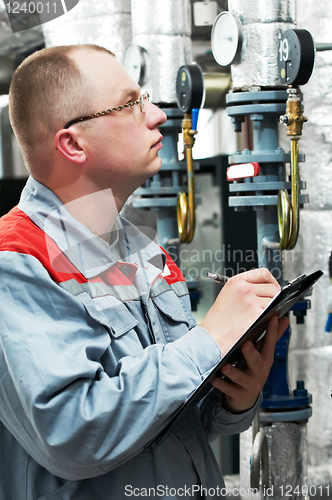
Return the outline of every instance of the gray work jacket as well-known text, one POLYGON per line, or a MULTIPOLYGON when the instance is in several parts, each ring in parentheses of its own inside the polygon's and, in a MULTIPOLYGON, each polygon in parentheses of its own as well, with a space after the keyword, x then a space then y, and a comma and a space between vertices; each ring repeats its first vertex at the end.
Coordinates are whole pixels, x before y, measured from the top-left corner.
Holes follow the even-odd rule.
POLYGON ((31 177, 22 194, 19 205, 0 220, 0 379, 0 500, 118 500, 141 497, 170 498, 222 498, 224 483, 208 442, 219 434, 237 433, 248 428, 259 403, 250 411, 235 416, 221 407, 222 394, 215 389, 161 439, 157 437, 175 412, 219 361, 222 355, 218 346, 205 330, 197 326, 191 313, 187 287, 179 269, 155 242, 119 216, 112 245, 97 237, 75 219, 52 192, 31 177))

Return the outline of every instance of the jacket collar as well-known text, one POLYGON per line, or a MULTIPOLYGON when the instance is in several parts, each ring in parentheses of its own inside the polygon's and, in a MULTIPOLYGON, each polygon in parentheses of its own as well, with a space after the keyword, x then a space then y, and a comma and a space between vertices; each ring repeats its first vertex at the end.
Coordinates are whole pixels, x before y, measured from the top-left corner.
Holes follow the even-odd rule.
POLYGON ((143 232, 119 215, 115 221, 110 244, 93 233, 70 214, 66 207, 51 190, 30 176, 22 193, 18 207, 57 244, 60 249, 82 274, 89 279, 97 276, 119 261, 134 263, 141 267, 143 262, 153 260, 155 266, 158 261, 156 273, 164 270, 165 256, 157 244, 155 231, 150 228, 145 228, 143 232))

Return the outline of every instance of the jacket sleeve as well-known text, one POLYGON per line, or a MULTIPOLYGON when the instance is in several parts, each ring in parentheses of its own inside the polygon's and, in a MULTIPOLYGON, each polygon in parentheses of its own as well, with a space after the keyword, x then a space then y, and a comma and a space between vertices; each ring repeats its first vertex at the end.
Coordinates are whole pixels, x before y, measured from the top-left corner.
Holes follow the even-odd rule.
POLYGON ((220 435, 231 435, 243 432, 249 428, 256 413, 259 409, 262 399, 262 395, 260 395, 253 407, 247 411, 238 414, 234 414, 224 409, 222 405, 223 393, 217 389, 212 389, 210 392, 202 402, 201 407, 201 417, 208 439, 210 442, 217 438, 220 435))
POLYGON ((114 372, 107 367, 110 357, 110 335, 106 328, 89 316, 83 304, 53 282, 39 261, 34 257, 4 250, 0 257, 0 315, 1 319, 0 344, 0 418, 8 429, 34 459, 53 474, 71 480, 81 479, 100 475, 120 465, 140 452, 146 443, 159 433, 173 413, 189 396, 220 358, 220 351, 217 345, 203 329, 195 327, 182 337, 168 344, 156 344, 147 347, 133 356, 128 355, 116 362, 114 372))

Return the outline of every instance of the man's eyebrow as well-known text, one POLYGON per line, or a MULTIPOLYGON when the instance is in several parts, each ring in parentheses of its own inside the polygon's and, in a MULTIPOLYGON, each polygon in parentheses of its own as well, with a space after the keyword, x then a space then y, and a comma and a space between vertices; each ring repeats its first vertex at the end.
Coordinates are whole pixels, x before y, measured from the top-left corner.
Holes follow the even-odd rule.
POLYGON ((122 90, 120 99, 123 100, 137 100, 140 94, 140 89, 125 89, 123 90, 122 90))

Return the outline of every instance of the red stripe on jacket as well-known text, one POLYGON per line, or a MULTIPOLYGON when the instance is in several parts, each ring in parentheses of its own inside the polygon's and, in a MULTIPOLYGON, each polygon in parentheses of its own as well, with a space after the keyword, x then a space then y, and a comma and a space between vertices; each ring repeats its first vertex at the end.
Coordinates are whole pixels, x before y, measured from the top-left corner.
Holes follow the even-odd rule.
MULTIPOLYGON (((30 255, 39 260, 50 276, 55 283, 60 283, 74 279, 79 283, 84 283, 88 281, 69 260, 65 254, 61 251, 56 243, 23 212, 18 207, 14 207, 9 213, 0 218, 0 251, 7 251, 30 255)), ((130 285, 133 283, 121 272, 119 263, 115 263, 112 268, 101 273, 100 277, 93 278, 89 281, 102 281, 106 282, 112 286, 119 285, 130 285)), ((166 261, 170 274, 164 278, 169 285, 185 279, 181 271, 166 251, 162 249, 166 256, 166 261)))
POLYGON ((169 285, 173 284, 180 281, 185 281, 185 278, 182 272, 167 252, 163 249, 162 249, 166 256, 166 264, 171 274, 167 276, 163 277, 169 285))
POLYGON ((0 219, 0 251, 7 251, 30 255, 39 260, 43 266, 48 272, 51 278, 57 283, 74 279, 80 283, 83 283, 88 281, 67 258, 61 251, 54 241, 43 231, 21 210, 15 206, 11 211, 0 219))

